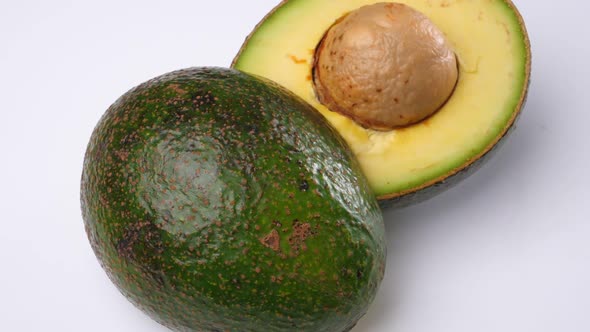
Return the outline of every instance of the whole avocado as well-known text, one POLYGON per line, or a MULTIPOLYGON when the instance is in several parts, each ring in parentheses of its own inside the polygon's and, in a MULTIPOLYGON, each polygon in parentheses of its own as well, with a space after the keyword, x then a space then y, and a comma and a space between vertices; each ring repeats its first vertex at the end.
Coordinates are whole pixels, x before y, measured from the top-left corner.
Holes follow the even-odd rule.
POLYGON ((349 149, 323 117, 295 95, 269 81, 233 70, 217 68, 191 68, 170 73, 151 80, 127 92, 109 108, 93 132, 85 157, 81 186, 81 201, 86 230, 93 250, 112 281, 131 302, 160 323, 175 331, 345 331, 352 328, 373 300, 384 273, 385 255, 383 220, 376 200, 349 149))

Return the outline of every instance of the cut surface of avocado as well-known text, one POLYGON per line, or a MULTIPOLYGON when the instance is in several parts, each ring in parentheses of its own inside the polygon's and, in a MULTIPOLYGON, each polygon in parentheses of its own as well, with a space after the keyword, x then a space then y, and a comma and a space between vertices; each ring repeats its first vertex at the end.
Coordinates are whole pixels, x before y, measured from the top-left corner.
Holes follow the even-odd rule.
POLYGON ((417 0, 395 1, 414 8, 428 17, 443 33, 453 48, 458 60, 459 76, 455 91, 440 110, 425 120, 414 125, 387 131, 377 131, 364 128, 351 119, 329 109, 319 102, 314 89, 313 76, 314 57, 317 47, 328 29, 344 16, 360 7, 380 2, 367 0, 346 0, 337 2, 326 0, 289 0, 281 3, 251 33, 233 63, 234 68, 271 79, 286 87, 307 101, 326 117, 344 138, 356 156, 374 191, 380 200, 398 199, 439 184, 452 184, 455 174, 468 172, 469 167, 493 149, 514 123, 524 103, 530 75, 530 46, 522 18, 512 3, 506 0, 450 1, 417 0))

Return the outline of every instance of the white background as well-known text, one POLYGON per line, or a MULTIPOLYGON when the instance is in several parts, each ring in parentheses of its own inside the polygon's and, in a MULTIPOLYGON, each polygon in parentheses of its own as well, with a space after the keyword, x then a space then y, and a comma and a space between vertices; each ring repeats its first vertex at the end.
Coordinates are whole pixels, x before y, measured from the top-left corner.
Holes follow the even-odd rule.
MULTIPOLYGON (((171 1, 0 1, 0 331, 158 332, 166 330, 135 309, 112 285, 97 263, 85 236, 79 205, 79 181, 86 144, 99 117, 118 96, 137 84, 165 72, 191 66, 228 66, 247 34, 277 0, 171 1)), ((528 25, 533 51, 533 78, 527 107, 516 131, 497 154, 483 169, 455 188, 423 204, 402 210, 385 212, 389 252, 386 276, 376 302, 354 332, 534 332, 590 331, 590 108, 589 95, 590 28, 589 5, 584 1, 515 0, 528 25)))

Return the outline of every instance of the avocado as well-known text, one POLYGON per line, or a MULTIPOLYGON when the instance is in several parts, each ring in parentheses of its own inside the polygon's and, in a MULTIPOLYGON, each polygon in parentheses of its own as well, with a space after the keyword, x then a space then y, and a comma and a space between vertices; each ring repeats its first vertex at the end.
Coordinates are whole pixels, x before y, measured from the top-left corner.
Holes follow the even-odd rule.
POLYGON ((451 0, 408 0, 397 3, 366 0, 285 0, 267 15, 247 38, 232 64, 233 68, 268 78, 287 88, 308 102, 334 126, 352 149, 382 206, 403 207, 423 201, 443 191, 471 174, 488 159, 512 129, 524 105, 530 79, 531 63, 530 45, 523 19, 510 0, 455 1, 451 0), (383 107, 405 103, 405 109, 397 110, 388 119, 383 107), (422 82, 411 89, 403 87, 415 81, 422 82), (366 13, 372 10, 375 20, 369 21, 366 13), (385 13, 374 12, 375 6, 382 6, 385 13), (377 99, 379 95, 387 92, 386 98, 377 99), (423 47, 429 37, 433 42, 423 47), (425 34, 414 36, 416 30, 425 34), (421 108, 424 101, 431 103, 421 108), (383 32, 384 26, 392 29, 383 32), (433 64, 444 64, 437 68, 433 64))
POLYGON ((310 105, 276 84, 232 69, 210 68, 191 68, 170 73, 153 79, 127 92, 108 109, 93 132, 86 152, 81 183, 81 203, 85 227, 93 250, 112 281, 131 302, 158 322, 176 331, 347 331, 364 314, 375 295, 384 274, 385 252, 383 219, 378 204, 358 164, 340 136, 310 105))

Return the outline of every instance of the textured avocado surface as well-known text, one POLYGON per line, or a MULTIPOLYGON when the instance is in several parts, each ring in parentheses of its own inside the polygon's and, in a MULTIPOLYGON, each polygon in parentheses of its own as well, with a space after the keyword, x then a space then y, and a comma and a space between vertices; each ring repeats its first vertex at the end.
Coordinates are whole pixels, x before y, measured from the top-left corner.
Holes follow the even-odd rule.
POLYGON ((363 128, 352 120, 328 109, 318 101, 313 84, 313 70, 315 50, 328 29, 343 16, 363 6, 380 2, 373 0, 285 0, 263 19, 250 35, 233 62, 232 67, 268 78, 284 86, 310 103, 337 129, 351 147, 382 206, 406 206, 428 199, 473 173, 495 150, 516 121, 525 102, 530 77, 531 63, 530 45, 523 20, 514 5, 508 0, 482 0, 466 1, 444 0, 402 0, 394 2, 403 3, 425 14, 443 32, 455 51, 459 64, 459 79, 454 93, 440 111, 418 124, 385 132, 379 132, 363 128))
POLYGON ((81 198, 85 225, 93 250, 112 281, 129 300, 160 323, 176 331, 343 331, 350 329, 366 311, 383 277, 385 258, 383 221, 377 202, 351 153, 341 138, 313 108, 294 95, 274 83, 233 70, 216 68, 192 68, 160 76, 129 91, 109 108, 95 129, 87 149, 82 177, 81 198))

